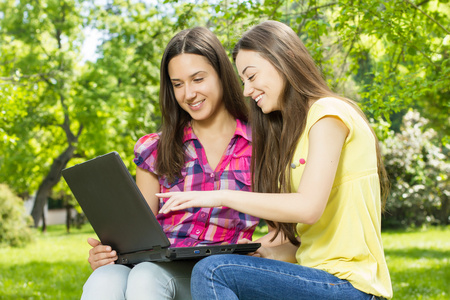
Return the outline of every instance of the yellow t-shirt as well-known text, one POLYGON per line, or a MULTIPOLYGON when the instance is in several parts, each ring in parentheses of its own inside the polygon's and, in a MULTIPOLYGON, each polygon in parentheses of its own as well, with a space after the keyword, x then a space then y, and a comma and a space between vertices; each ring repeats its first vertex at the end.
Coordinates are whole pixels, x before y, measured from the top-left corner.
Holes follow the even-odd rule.
MULTIPOLYGON (((349 132, 343 147, 336 175, 327 205, 319 221, 312 225, 298 223, 297 231, 301 239, 301 245, 296 254, 297 261, 301 265, 323 270, 349 282, 357 289, 366 293, 391 299, 393 292, 389 273, 385 259, 381 236, 381 207, 379 178, 377 172, 377 164, 375 140, 367 124, 355 109, 342 100, 334 98, 324 98, 315 102, 309 110, 305 130, 298 143, 293 160, 297 164, 302 157, 308 164, 309 131, 317 121, 326 116, 336 116, 348 127, 349 132)), ((305 164, 301 164, 296 168, 292 170, 292 189, 297 191, 305 164)))

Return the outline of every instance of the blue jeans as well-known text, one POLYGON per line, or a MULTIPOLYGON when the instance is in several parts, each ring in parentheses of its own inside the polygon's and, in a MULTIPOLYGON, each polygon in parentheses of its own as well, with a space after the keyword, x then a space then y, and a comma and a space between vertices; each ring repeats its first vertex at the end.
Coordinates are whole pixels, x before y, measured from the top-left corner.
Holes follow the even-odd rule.
POLYGON ((244 299, 289 300, 312 299, 316 300, 323 299, 340 299, 353 300, 360 299, 369 300, 378 298, 355 289, 347 280, 342 280, 324 271, 284 262, 262 258, 242 255, 225 254, 207 257, 196 264, 192 272, 191 283, 191 292, 193 300, 215 299, 220 300, 244 299))

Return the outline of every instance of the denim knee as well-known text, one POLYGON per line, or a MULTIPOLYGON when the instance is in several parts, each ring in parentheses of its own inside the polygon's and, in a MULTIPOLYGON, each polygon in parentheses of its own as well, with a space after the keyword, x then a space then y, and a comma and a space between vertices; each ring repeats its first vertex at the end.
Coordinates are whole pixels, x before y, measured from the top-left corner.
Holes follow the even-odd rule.
POLYGON ((206 273, 208 273, 212 271, 212 270, 223 257, 227 256, 227 254, 222 254, 224 255, 217 255, 211 256, 204 258, 197 263, 195 265, 192 271, 191 281, 192 280, 196 277, 201 276, 202 276, 206 273))
MULTIPOLYGON (((197 286, 205 283, 205 280, 211 280, 215 269, 219 266, 225 264, 226 264, 230 261, 228 256, 232 257, 236 255, 232 254, 224 254, 222 255, 215 255, 204 258, 197 263, 194 267, 192 271, 191 280, 191 290, 194 290, 196 285, 197 286)), ((214 274, 216 276, 220 274, 214 274)))

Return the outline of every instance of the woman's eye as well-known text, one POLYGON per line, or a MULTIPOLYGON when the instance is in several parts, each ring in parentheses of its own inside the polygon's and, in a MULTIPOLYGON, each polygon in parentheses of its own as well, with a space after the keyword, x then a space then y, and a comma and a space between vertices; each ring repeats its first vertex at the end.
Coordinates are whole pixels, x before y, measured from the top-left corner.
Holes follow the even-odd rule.
POLYGON ((204 78, 196 78, 195 77, 194 82, 199 82, 203 81, 204 78))
MULTIPOLYGON (((254 78, 256 74, 254 74, 252 75, 247 78, 248 81, 252 81, 254 78)), ((242 80, 241 83, 243 86, 245 85, 245 81, 247 80, 242 80)))
POLYGON ((181 85, 181 83, 173 83, 173 87, 176 88, 180 87, 181 85))

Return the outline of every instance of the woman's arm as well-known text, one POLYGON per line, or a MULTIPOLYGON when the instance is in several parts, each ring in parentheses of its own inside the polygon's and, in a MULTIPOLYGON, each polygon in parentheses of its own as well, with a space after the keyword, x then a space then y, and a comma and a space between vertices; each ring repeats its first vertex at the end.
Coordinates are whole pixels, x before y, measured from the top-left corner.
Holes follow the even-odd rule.
POLYGON ((348 134, 348 129, 340 119, 333 117, 326 117, 321 119, 313 125, 309 133, 309 153, 306 160, 305 169, 297 193, 287 193, 283 194, 247 192, 224 190, 218 191, 173 193, 157 194, 158 197, 170 198, 160 211, 165 214, 172 210, 178 210, 190 207, 208 207, 227 206, 244 213, 265 219, 281 222, 313 224, 320 218, 325 208, 333 184, 343 145, 348 134))
POLYGON ((159 198, 155 195, 160 192, 160 186, 158 178, 155 174, 148 171, 137 166, 136 171, 136 183, 139 188, 141 192, 155 216, 158 214, 159 202, 159 198))

